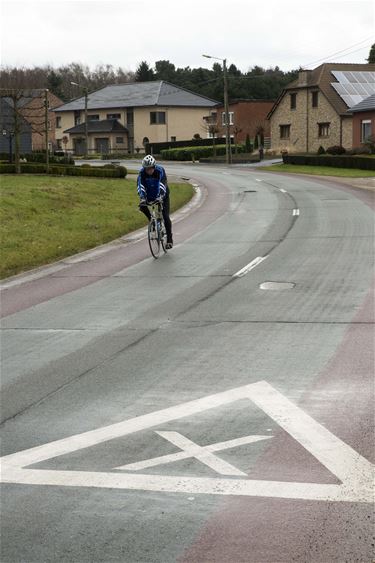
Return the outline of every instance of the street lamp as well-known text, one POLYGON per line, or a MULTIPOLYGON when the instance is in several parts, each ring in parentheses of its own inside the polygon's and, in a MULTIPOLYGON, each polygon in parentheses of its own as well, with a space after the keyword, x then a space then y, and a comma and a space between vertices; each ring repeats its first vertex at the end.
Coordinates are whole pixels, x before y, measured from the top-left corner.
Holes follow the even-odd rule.
POLYGON ((88 91, 87 87, 83 87, 79 84, 71 81, 70 83, 71 85, 75 85, 81 88, 82 88, 84 94, 85 104, 84 109, 85 129, 84 127, 85 135, 85 155, 87 158, 88 152, 88 118, 87 114, 88 104, 88 91))
POLYGON ((223 59, 205 54, 201 55, 206 58, 220 60, 223 64, 224 86, 224 105, 226 128, 226 163, 231 165, 232 159, 231 151, 230 130, 229 115, 228 92, 228 87, 227 72, 226 59, 223 59))

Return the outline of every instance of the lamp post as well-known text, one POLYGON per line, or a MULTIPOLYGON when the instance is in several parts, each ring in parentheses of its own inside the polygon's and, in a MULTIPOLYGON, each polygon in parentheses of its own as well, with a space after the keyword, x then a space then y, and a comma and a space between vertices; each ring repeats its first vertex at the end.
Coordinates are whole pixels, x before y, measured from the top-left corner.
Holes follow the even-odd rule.
POLYGON ((220 60, 223 64, 224 88, 224 110, 225 114, 226 136, 226 163, 231 165, 232 159, 231 151, 230 132, 229 113, 228 90, 227 68, 226 63, 226 59, 224 59, 204 54, 202 56, 206 58, 220 60))
POLYGON ((83 87, 79 84, 74 82, 69 82, 73 85, 75 85, 83 89, 85 103, 84 108, 84 122, 85 128, 84 126, 85 136, 85 155, 87 158, 89 149, 88 148, 88 116, 87 112, 88 108, 88 91, 87 87, 83 87))

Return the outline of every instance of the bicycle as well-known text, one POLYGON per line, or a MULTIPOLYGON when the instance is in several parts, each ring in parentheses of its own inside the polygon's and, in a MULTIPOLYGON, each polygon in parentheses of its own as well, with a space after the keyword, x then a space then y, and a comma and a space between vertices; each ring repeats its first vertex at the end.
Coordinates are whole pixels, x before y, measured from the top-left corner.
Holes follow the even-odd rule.
POLYGON ((165 226, 162 212, 163 210, 163 204, 161 199, 158 199, 152 202, 147 202, 151 214, 151 218, 148 227, 148 239, 150 250, 152 255, 156 260, 159 256, 161 246, 165 254, 167 250, 166 246, 167 242, 167 238, 165 226))

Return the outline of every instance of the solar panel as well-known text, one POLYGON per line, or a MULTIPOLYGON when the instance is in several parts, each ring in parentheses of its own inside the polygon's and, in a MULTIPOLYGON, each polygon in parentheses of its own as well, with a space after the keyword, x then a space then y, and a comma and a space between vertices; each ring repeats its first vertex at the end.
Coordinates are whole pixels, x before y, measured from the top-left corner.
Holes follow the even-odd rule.
POLYGON ((373 94, 375 94, 375 72, 367 71, 337 71, 333 70, 332 73, 338 82, 332 82, 331 84, 336 91, 340 96, 348 107, 352 107, 373 94))

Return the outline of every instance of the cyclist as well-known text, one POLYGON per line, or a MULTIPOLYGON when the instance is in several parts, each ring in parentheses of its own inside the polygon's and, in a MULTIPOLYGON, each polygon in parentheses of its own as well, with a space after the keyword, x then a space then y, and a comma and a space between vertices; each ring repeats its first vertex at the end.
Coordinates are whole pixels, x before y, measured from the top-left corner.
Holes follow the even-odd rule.
POLYGON ((139 173, 137 181, 137 188, 140 199, 139 208, 150 222, 151 216, 150 211, 147 206, 148 203, 154 201, 160 197, 163 202, 163 217, 166 229, 167 239, 166 248, 170 250, 173 246, 172 226, 169 214, 170 207, 169 192, 169 188, 167 182, 167 177, 164 168, 156 163, 155 158, 151 155, 146 155, 142 161, 142 167, 139 173))

